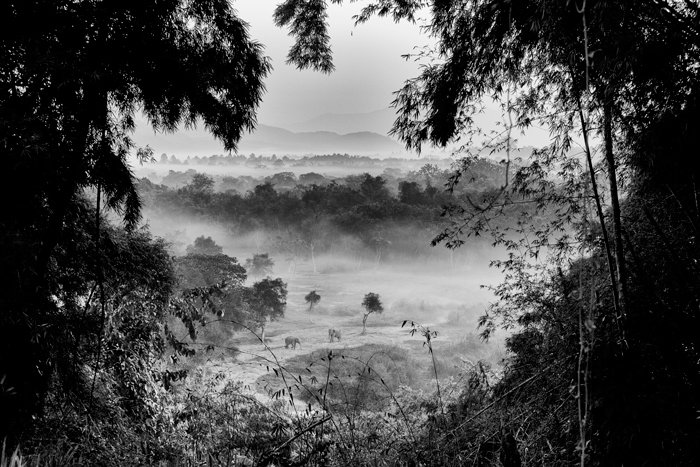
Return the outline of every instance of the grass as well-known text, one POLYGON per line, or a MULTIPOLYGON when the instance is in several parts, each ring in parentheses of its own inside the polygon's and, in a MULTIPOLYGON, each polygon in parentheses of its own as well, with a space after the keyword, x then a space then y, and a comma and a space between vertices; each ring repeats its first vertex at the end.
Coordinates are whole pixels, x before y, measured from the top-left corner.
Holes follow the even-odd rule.
MULTIPOLYGON (((367 344, 354 348, 338 350, 323 349, 287 360, 285 370, 296 378, 292 390, 296 399, 312 404, 323 406, 324 402, 335 411, 382 410, 391 402, 394 393, 402 386, 408 386, 414 389, 434 390, 434 381, 427 375, 432 373, 432 363, 427 352, 408 352, 402 347, 378 344, 367 344)), ((285 387, 277 373, 273 372, 259 378, 258 384, 273 393, 285 387)))

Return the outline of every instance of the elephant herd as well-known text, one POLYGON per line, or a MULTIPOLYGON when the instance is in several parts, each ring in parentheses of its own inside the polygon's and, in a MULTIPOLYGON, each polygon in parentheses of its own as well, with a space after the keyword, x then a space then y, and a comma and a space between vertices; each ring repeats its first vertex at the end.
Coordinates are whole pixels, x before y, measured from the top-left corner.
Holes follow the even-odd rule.
MULTIPOLYGON (((287 336, 285 339, 285 348, 291 347, 293 350, 296 349, 297 345, 301 348, 301 342, 299 338, 292 336, 287 336)), ((341 341, 341 331, 334 329, 328 329, 329 342, 333 343, 334 340, 341 341)))

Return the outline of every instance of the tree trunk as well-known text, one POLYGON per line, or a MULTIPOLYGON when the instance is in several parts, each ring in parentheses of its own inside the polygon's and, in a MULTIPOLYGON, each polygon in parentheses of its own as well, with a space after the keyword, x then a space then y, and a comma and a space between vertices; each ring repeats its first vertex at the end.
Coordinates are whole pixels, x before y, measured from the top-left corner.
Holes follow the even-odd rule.
POLYGON ((613 219, 613 232, 615 248, 615 258, 617 273, 618 294, 620 305, 620 316, 617 318, 623 318, 627 315, 626 302, 626 293, 627 271, 624 255, 622 232, 620 203, 619 203, 617 178, 616 173, 616 165, 613 150, 612 121, 612 110, 610 102, 606 102, 603 106, 604 114, 604 137, 605 155, 608 171, 613 219))
POLYGON ((368 313, 364 315, 363 320, 363 329, 361 334, 364 335, 366 334, 366 322, 369 316, 369 313, 368 313))
POLYGON ((312 258, 313 271, 315 275, 317 272, 317 266, 316 266, 314 250, 315 248, 313 244, 314 243, 310 244, 311 260, 312 258))
POLYGON ((261 325, 261 340, 264 346, 265 342, 265 329, 266 325, 267 324, 263 323, 261 325))
POLYGON ((585 150, 593 194, 596 206, 596 210, 601 227, 605 251, 607 260, 615 313, 619 316, 620 310, 618 291, 618 283, 613 262, 614 262, 611 248, 600 197, 598 190, 588 137, 588 129, 584 117, 580 97, 577 100, 582 133, 584 140, 585 150))

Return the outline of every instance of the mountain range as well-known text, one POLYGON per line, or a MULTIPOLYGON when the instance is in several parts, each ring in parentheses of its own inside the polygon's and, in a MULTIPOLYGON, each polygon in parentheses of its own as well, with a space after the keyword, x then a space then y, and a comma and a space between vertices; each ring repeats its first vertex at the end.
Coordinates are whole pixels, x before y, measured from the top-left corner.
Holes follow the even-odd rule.
POLYGON ((263 125, 258 125, 255 132, 244 136, 239 144, 241 152, 249 152, 303 154, 345 153, 366 155, 371 154, 397 154, 402 153, 402 146, 388 137, 369 131, 361 131, 343 134, 330 131, 319 131, 293 132, 282 128, 263 125))
POLYGON ((360 113, 326 113, 304 121, 284 124, 282 126, 292 131, 299 132, 328 131, 340 134, 364 132, 373 132, 382 135, 387 135, 392 126, 396 116, 392 109, 386 108, 370 112, 360 113))
MULTIPOLYGON (((343 153, 383 157, 390 156, 404 157, 408 155, 403 146, 387 135, 395 117, 394 111, 388 108, 366 113, 328 113, 300 122, 281 122, 279 126, 258 124, 254 132, 244 135, 238 146, 239 153, 248 154, 252 152, 264 154, 295 155, 343 153)), ((142 118, 137 120, 137 124, 133 139, 137 146, 151 145, 157 157, 163 153, 180 157, 193 156, 206 156, 225 153, 223 146, 201 127, 194 129, 181 129, 174 133, 154 133, 142 118)), ((449 155, 450 149, 437 149, 426 145, 426 149, 435 155, 449 155)), ((491 109, 485 114, 478 117, 485 123, 490 119, 495 119, 495 111, 491 109)), ((544 136, 539 138, 545 144, 548 139, 545 131, 544 136)), ((523 138, 525 145, 532 144, 527 138, 523 138)), ((484 156, 493 159, 499 156, 492 154, 484 156)), ((521 139, 523 135, 514 135, 521 139)))
MULTIPOLYGON (((317 154, 344 153, 362 155, 404 155, 405 151, 401 145, 387 136, 370 131, 362 131, 341 133, 330 131, 308 131, 296 132, 273 126, 258 124, 254 132, 244 135, 238 146, 238 152, 245 154, 252 152, 270 154, 317 154)), ((202 128, 192 129, 181 129, 174 133, 154 133, 145 122, 138 122, 133 138, 137 146, 149 145, 157 155, 163 153, 181 156, 208 156, 214 154, 221 154, 225 152, 221 144, 202 128)))

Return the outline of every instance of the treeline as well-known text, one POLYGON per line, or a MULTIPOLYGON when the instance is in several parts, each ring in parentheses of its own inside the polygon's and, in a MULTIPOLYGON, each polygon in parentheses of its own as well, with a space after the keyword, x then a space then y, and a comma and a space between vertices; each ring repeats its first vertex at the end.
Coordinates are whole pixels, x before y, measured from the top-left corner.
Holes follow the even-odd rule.
POLYGON ((244 195, 232 190, 221 192, 214 191, 214 180, 207 175, 196 173, 189 184, 179 189, 170 189, 162 185, 156 185, 145 179, 140 180, 139 189, 146 206, 172 214, 202 215, 213 220, 235 224, 243 231, 264 228, 299 227, 308 219, 329 218, 335 226, 363 228, 359 225, 363 219, 366 226, 381 221, 434 221, 439 215, 441 207, 452 202, 452 197, 443 189, 429 185, 424 187, 416 181, 403 181, 399 183, 398 195, 393 195, 388 189, 384 178, 367 174, 347 177, 341 183, 329 182, 323 184, 299 185, 289 189, 283 174, 277 174, 272 179, 257 185, 244 195))
MULTIPOLYGON (((209 175, 215 182, 215 191, 227 191, 232 190, 245 194, 256 186, 269 181, 276 189, 284 191, 293 189, 298 185, 310 186, 314 184, 321 185, 332 183, 358 185, 360 175, 340 176, 331 176, 312 171, 298 174, 291 171, 281 171, 268 176, 230 175, 207 174, 206 170, 199 167, 199 172, 209 175)), ((390 160, 381 160, 377 167, 383 169, 381 175, 390 191, 397 193, 399 181, 414 181, 424 186, 428 185, 443 188, 453 173, 454 164, 428 163, 412 160, 400 160, 401 163, 392 164, 390 160), (406 162, 410 166, 419 165, 415 170, 406 169, 406 162)), ((483 158, 472 158, 470 165, 470 172, 463 186, 457 187, 457 191, 469 190, 478 191, 488 187, 499 186, 503 183, 505 171, 502 163, 496 163, 483 158)), ((180 188, 191 182, 198 169, 190 168, 184 171, 169 170, 164 176, 160 177, 153 173, 147 177, 153 182, 162 184, 172 188, 180 188)), ((321 165, 321 169, 334 169, 345 165, 332 163, 327 165, 321 165)), ((372 169, 372 166, 357 166, 353 172, 358 173, 372 169)))
MULTIPOLYGON (((444 214, 467 197, 479 200, 486 199, 495 193, 504 173, 502 167, 480 159, 473 164, 469 176, 449 190, 451 172, 427 164, 417 171, 374 176, 366 173, 330 180, 318 174, 304 174, 297 178, 291 173, 280 173, 261 179, 251 179, 259 183, 246 193, 231 189, 220 191, 233 183, 232 177, 223 177, 218 187, 213 177, 199 173, 186 174, 189 181, 185 186, 175 189, 153 183, 147 179, 140 180, 138 188, 145 205, 152 214, 163 217, 182 216, 219 223, 240 235, 260 230, 268 232, 272 238, 267 248, 295 257, 325 252, 334 246, 339 249, 339 235, 354 238, 364 250, 379 259, 387 255, 425 254, 444 214), (397 187, 395 192, 390 188, 387 179, 397 187)), ((506 217, 496 222, 509 222, 506 217)))
MULTIPOLYGON (((377 158, 365 156, 338 153, 309 155, 300 157, 291 157, 287 155, 277 156, 276 154, 268 155, 251 153, 247 156, 242 154, 232 155, 215 154, 208 156, 186 156, 181 159, 176 156, 163 153, 157 161, 161 164, 184 165, 237 166, 264 168, 302 167, 325 166, 363 168, 397 167, 398 166, 418 168, 424 164, 421 160, 391 157, 387 158, 377 158)), ((435 162, 440 165, 449 165, 449 159, 435 162)))

